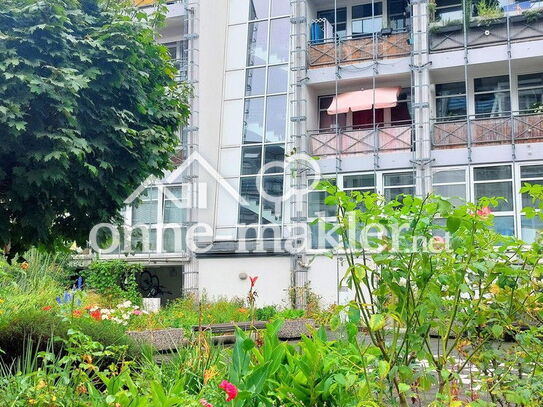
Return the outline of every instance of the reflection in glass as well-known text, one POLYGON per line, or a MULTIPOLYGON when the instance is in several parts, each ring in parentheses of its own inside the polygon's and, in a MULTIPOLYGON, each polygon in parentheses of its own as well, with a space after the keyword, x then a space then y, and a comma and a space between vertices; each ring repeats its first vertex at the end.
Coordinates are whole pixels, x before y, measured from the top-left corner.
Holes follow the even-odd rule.
POLYGON ((281 215, 283 187, 283 175, 278 175, 276 176, 269 176, 263 177, 263 193, 264 191, 262 202, 262 224, 275 223, 281 223, 281 215))
MULTIPOLYGON (((266 63, 267 49, 268 22, 266 21, 249 23, 248 32, 248 45, 247 66, 262 65, 266 63)), ((288 41, 287 46, 288 48, 288 41)))
POLYGON ((496 232, 505 236, 514 236, 514 216, 494 216, 494 228, 496 232))
POLYGON ((286 95, 281 95, 277 96, 272 96, 267 98, 266 115, 266 136, 265 138, 266 142, 276 142, 285 140, 287 104, 286 95))
POLYGON ((246 99, 245 103, 244 118, 244 132, 243 143, 257 143, 262 141, 263 132, 264 110, 264 98, 253 98, 249 99, 246 99))
POLYGON ((288 63, 289 51, 289 37, 291 24, 288 18, 272 20, 271 23, 270 38, 269 64, 288 63))
POLYGON ((476 201, 483 197, 502 197, 506 199, 506 201, 500 200, 499 205, 491 210, 496 212, 505 211, 513 211, 513 204, 512 181, 498 181, 500 182, 478 183, 474 184, 475 197, 476 201))
POLYGON ((290 1, 288 0, 271 0, 271 16, 273 17, 286 15, 290 15, 290 1))
POLYGON ((521 236, 524 241, 528 243, 534 242, 538 235, 543 229, 543 222, 538 216, 532 217, 534 218, 529 219, 525 216, 521 216, 521 236))
POLYGON ((241 171, 242 175, 247 175, 256 174, 260 171, 261 165, 261 158, 262 150, 260 145, 256 146, 251 146, 243 147, 242 152, 242 167, 241 171))
POLYGON ((246 90, 245 92, 246 96, 250 96, 263 95, 265 92, 266 68, 257 68, 247 69, 246 78, 246 90))
POLYGON ((270 167, 265 173, 278 172, 283 172, 283 167, 282 162, 283 164, 285 156, 284 145, 282 144, 275 144, 273 145, 265 145, 265 164, 275 163, 281 163, 281 166, 277 165, 277 167, 270 167))
POLYGON ((287 91, 288 83, 288 65, 269 66, 268 73, 268 87, 267 94, 276 93, 281 93, 287 91))
POLYGON ((257 177, 246 177, 240 179, 240 196, 247 201, 247 205, 240 204, 239 213, 239 224, 251 224, 258 223, 259 217, 259 210, 260 206, 259 197, 260 195, 256 183, 257 177))
POLYGON ((269 0, 250 0, 249 7, 249 19, 252 20, 263 19, 268 17, 269 9, 269 0))
POLYGON ((512 173, 511 166, 507 165, 503 166, 480 167, 474 169, 474 180, 477 181, 493 180, 502 179, 511 179, 512 173))

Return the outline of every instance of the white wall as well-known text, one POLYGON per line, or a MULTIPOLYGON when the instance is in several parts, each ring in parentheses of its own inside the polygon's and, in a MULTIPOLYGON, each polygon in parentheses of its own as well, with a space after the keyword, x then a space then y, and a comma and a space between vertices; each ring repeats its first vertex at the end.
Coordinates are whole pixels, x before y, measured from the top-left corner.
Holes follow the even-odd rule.
POLYGON ((246 298, 250 286, 249 279, 243 280, 239 278, 240 273, 245 273, 249 276, 259 276, 256 287, 258 294, 256 303, 258 307, 269 305, 289 306, 288 291, 290 284, 290 257, 240 257, 218 258, 199 258, 199 285, 202 294, 204 291, 211 300, 221 297, 237 297, 246 298))

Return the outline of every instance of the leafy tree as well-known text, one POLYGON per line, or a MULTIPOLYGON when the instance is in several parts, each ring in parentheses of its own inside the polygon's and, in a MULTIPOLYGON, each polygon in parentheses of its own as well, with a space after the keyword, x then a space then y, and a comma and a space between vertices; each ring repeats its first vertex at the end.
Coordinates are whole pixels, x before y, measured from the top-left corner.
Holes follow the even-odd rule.
POLYGON ((31 245, 51 246, 68 240, 85 241, 92 225, 112 219, 119 210, 127 196, 150 175, 160 176, 171 164, 171 157, 178 143, 178 129, 188 115, 187 86, 176 84, 174 67, 170 61, 166 48, 155 41, 156 25, 161 19, 155 16, 150 17, 123 2, 94 0, 4 0, 0 9, 0 183, 0 246, 13 254, 31 245))

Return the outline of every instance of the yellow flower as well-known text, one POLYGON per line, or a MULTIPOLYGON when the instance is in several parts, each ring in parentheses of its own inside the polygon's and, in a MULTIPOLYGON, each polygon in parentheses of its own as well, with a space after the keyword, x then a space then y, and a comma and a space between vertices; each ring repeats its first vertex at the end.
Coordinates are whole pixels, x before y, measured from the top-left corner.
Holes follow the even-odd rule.
POLYGON ((497 295, 501 290, 499 286, 495 284, 492 284, 491 288, 490 286, 490 292, 495 295, 497 295))
POLYGON ((46 383, 44 380, 40 380, 37 385, 36 387, 38 390, 43 388, 46 387, 47 384, 46 383))
POLYGON ((0 304, 4 303, 6 301, 0 298, 0 304))

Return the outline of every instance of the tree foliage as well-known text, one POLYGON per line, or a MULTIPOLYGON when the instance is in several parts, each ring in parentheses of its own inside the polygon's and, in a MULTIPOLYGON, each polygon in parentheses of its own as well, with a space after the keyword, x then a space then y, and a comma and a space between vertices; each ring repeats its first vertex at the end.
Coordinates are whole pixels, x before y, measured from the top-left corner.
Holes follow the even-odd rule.
POLYGON ((171 164, 171 157, 178 143, 179 127, 188 116, 187 88, 175 82, 175 67, 171 64, 166 48, 156 42, 154 24, 159 20, 118 1, 84 0, 4 0, 0 9, 0 176, 0 245, 14 252, 35 244, 50 246, 68 240, 85 241, 92 226, 111 219, 119 210, 125 198, 150 175, 160 176, 171 164))

